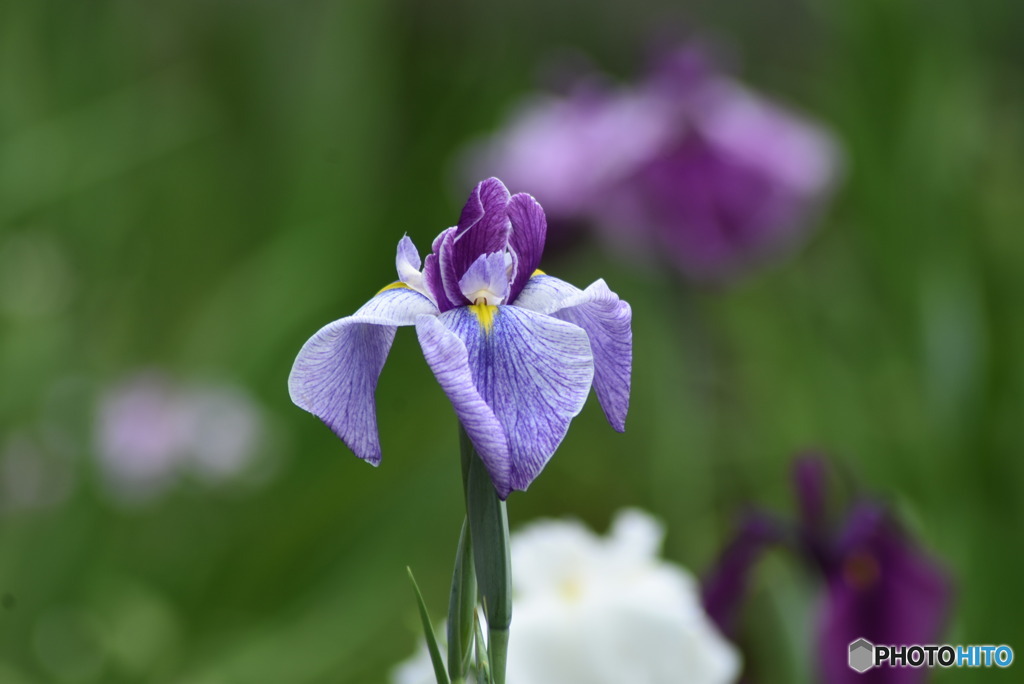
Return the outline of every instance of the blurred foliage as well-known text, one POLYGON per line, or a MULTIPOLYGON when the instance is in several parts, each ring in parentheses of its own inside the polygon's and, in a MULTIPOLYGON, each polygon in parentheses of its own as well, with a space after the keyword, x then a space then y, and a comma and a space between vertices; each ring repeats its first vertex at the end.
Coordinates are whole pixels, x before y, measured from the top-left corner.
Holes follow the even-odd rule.
MULTIPOLYGON (((744 80, 832 124, 847 148, 847 178, 809 245, 791 260, 723 289, 698 289, 588 246, 545 268, 580 286, 602 276, 634 307, 635 376, 628 432, 614 435, 592 399, 541 479, 508 502, 513 526, 537 516, 574 515, 601 529, 621 505, 643 506, 669 523, 666 555, 700 572, 727 538, 737 512, 750 501, 788 511, 787 464, 799 449, 821 448, 843 464, 851 485, 887 498, 958 579, 958 600, 948 637, 952 642, 1020 644, 1024 637, 1011 589, 1023 573, 1020 427, 1024 402, 1024 231, 1024 58, 1021 4, 891 0, 692 3, 685 20, 669 2, 467 3, 184 0, 0 1, 0 446, 24 439, 70 470, 71 484, 58 504, 25 509, 0 504, 0 682, 318 683, 378 681, 419 639, 404 567, 413 566, 432 610, 441 617, 462 515, 455 421, 411 334, 401 330, 377 392, 385 461, 378 470, 359 462, 317 420, 290 405, 284 382, 297 349, 318 326, 352 312, 392 277, 394 245, 406 231, 422 248, 455 217, 470 186, 452 171, 458 147, 492 127, 521 95, 536 86, 549 59, 576 49, 615 74, 637 73, 649 38, 666 25, 703 26, 732 49, 744 80), (144 366, 183 376, 225 378, 248 388, 271 416, 280 468, 264 486, 210 490, 189 481, 159 502, 125 509, 107 498, 96 474, 93 417, 101 388, 144 366)), ((812 596, 793 567, 770 562, 756 587, 745 638, 766 681, 805 681, 812 596)))

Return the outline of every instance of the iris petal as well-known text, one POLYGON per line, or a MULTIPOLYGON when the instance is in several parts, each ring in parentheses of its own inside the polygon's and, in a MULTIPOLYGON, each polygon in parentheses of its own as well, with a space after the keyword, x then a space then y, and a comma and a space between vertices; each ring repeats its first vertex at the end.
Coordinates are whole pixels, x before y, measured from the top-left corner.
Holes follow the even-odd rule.
POLYGON ((440 311, 445 311, 457 305, 450 301, 445 290, 438 257, 436 253, 431 253, 426 256, 422 273, 425 287, 437 304, 440 311))
MULTIPOLYGON (((872 503, 860 503, 850 514, 837 542, 838 564, 826 570, 828 585, 818 618, 819 659, 824 682, 857 682, 860 675, 845 667, 848 645, 862 636, 874 643, 893 644, 935 644, 949 615, 951 585, 942 568, 898 528, 888 511, 872 503), (843 667, 835 661, 841 658, 843 667)), ((892 668, 891 682, 922 682, 921 673, 907 668, 892 668)))
POLYGON ((380 373, 395 336, 397 326, 414 324, 419 316, 427 314, 438 315, 437 307, 427 298, 398 282, 380 291, 353 315, 333 322, 323 327, 305 343, 294 362, 288 382, 291 399, 298 406, 320 418, 359 457, 375 465, 379 464, 381 456, 374 400, 374 395, 380 373))
POLYGON ((502 182, 496 178, 489 178, 479 183, 474 189, 463 208, 450 249, 450 255, 455 271, 456 282, 480 255, 503 251, 508 242, 511 226, 507 210, 510 198, 510 194, 502 182))
POLYGON ((508 207, 508 212, 512 227, 509 244, 518 261, 516 274, 511 285, 509 299, 513 302, 527 282, 531 274, 538 268, 545 243, 547 226, 544 211, 533 197, 525 193, 519 193, 511 197, 508 207))
POLYGON ((476 448, 502 498, 507 497, 511 490, 510 481, 511 464, 504 429, 492 410, 476 388, 470 368, 468 350, 462 340, 443 325, 436 316, 423 316, 416 323, 417 334, 426 359, 440 385, 453 404, 457 417, 476 448))
POLYGON ((582 409, 594 375, 593 358, 586 331, 575 325, 517 307, 459 307, 436 318, 420 317, 416 326, 428 363, 454 406, 482 458, 502 499, 513 490, 524 490, 541 471, 565 435, 572 418, 582 409), (506 444, 494 444, 495 420, 506 444))
POLYGON ((514 302, 515 306, 549 315, 576 325, 587 332, 593 352, 595 369, 594 388, 607 419, 614 429, 620 432, 624 430, 630 395, 632 351, 631 307, 609 289, 601 278, 583 290, 552 276, 540 274, 532 276, 514 302))
MULTIPOLYGON (((439 238, 440 242, 434 253, 441 283, 446 300, 451 303, 449 307, 438 305, 442 312, 450 308, 463 305, 467 303, 459 287, 459 282, 461 275, 457 269, 454 257, 454 246, 457 227, 445 230, 439 238)), ((433 263, 429 256, 427 261, 433 263)))
POLYGON ((486 304, 498 305, 502 303, 508 295, 509 283, 506 262, 506 253, 498 252, 486 255, 481 255, 469 268, 459 281, 460 290, 467 300, 474 303, 479 299, 483 298, 486 304))

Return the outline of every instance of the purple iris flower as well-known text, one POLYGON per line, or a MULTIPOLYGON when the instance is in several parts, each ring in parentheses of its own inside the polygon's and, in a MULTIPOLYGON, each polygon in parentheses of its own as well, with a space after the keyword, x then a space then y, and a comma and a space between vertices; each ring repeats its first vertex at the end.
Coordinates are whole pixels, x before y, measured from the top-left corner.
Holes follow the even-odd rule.
POLYGON ((633 85, 614 87, 590 76, 566 96, 535 97, 514 114, 503 130, 471 152, 470 167, 495 170, 514 183, 545 189, 540 196, 556 225, 574 225, 582 221, 595 227, 618 249, 639 250, 669 262, 689 276, 703 280, 722 280, 795 246, 806 233, 809 215, 828 193, 839 171, 838 145, 824 128, 752 91, 716 70, 704 51, 689 46, 661 58, 645 79, 633 85))
POLYGON ((631 309, 599 279, 583 291, 538 270, 548 228, 543 208, 525 192, 512 196, 497 177, 479 182, 467 201, 457 225, 440 233, 423 262, 408 235, 399 242, 396 262, 399 280, 383 288, 354 314, 324 326, 300 350, 288 379, 292 402, 320 418, 361 458, 376 466, 382 460, 373 399, 378 379, 398 326, 415 326, 424 355, 486 467, 502 500, 513 490, 525 490, 547 463, 585 402, 592 384, 611 427, 622 432, 628 408, 632 352, 631 309))
POLYGON ((928 671, 917 668, 875 668, 861 675, 847 666, 849 644, 862 637, 875 644, 900 645, 937 643, 947 618, 952 594, 949 579, 939 565, 912 542, 884 506, 865 500, 857 501, 836 525, 830 525, 825 484, 827 473, 823 460, 806 456, 795 463, 794 476, 800 511, 798 521, 791 525, 759 511, 749 514, 736 537, 725 550, 704 584, 704 608, 726 634, 733 634, 750 574, 765 551, 777 547, 791 550, 816 570, 823 584, 816 621, 818 668, 821 681, 831 684, 866 682, 909 684, 925 680, 928 671))

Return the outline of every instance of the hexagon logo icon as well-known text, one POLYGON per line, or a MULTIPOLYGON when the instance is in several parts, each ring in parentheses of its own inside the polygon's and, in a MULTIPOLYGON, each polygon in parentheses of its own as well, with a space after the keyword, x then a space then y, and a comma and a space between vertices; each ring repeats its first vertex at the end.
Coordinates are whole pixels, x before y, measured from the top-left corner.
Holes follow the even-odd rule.
POLYGON ((849 667, 859 673, 863 673, 873 667, 874 651, 874 645, 862 637, 849 644, 849 667))

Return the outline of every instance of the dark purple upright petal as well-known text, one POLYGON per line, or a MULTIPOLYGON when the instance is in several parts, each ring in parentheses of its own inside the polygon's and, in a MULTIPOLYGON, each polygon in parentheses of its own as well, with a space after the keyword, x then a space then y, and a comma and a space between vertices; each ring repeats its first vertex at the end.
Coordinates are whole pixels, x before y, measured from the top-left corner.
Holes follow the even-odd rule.
POLYGON ((391 346, 398 326, 414 324, 418 316, 436 317, 438 310, 426 296, 400 285, 381 291, 354 314, 324 326, 305 343, 294 362, 288 381, 290 397, 295 404, 318 417, 334 431, 357 456, 375 465, 381 461, 374 397, 378 378, 391 346))
POLYGON ((451 261, 456 283, 471 265, 480 255, 503 251, 507 247, 511 226, 508 215, 509 193, 501 181, 496 178, 490 178, 479 183, 472 193, 463 209, 451 245, 441 244, 442 268, 447 256, 451 261))
MULTIPOLYGON (((454 246, 458 228, 452 227, 443 232, 435 242, 438 246, 436 252, 440 282, 446 298, 452 307, 465 305, 469 303, 462 294, 458 283, 464 272, 459 270, 456 266, 454 246)), ((442 312, 450 307, 439 307, 442 312)))
POLYGON ((431 253, 425 257, 423 269, 423 277, 425 286, 433 297, 440 311, 443 312, 457 305, 449 300, 441 274, 438 256, 436 253, 431 253))
POLYGON ((951 591, 949 580, 937 563, 914 545, 881 508, 871 505, 860 505, 852 514, 838 544, 837 563, 827 577, 828 584, 820 615, 819 667, 824 681, 833 684, 870 682, 890 684, 910 684, 924 681, 929 673, 924 668, 877 668, 860 675, 847 667, 848 644, 861 637, 873 643, 890 645, 930 644, 939 642, 950 607, 951 591))
POLYGON ((509 245, 515 253, 517 261, 516 273, 509 295, 509 301, 515 301, 531 276, 541 265, 541 256, 544 252, 544 245, 548 232, 548 221, 541 206, 535 199, 524 193, 513 195, 509 207, 509 218, 512 222, 512 233, 509 239, 509 245))
POLYGON ((756 563, 769 548, 782 540, 784 534, 782 525, 762 513, 752 513, 747 516, 733 540, 723 551, 703 582, 702 598, 705 610, 726 636, 734 635, 741 606, 746 595, 749 578, 756 563))
POLYGON ((828 469, 824 458, 812 455, 805 455, 796 459, 792 468, 792 477, 799 510, 798 530, 804 550, 816 564, 827 572, 830 565, 834 563, 830 524, 826 502, 828 479, 828 469))
POLYGON ((813 455, 805 455, 796 459, 793 466, 793 479, 798 501, 802 524, 808 527, 819 527, 825 521, 826 509, 825 500, 826 490, 827 468, 823 459, 813 455))
POLYGON ((513 303, 531 276, 539 267, 546 239, 547 225, 544 211, 533 197, 525 193, 518 193, 512 197, 508 207, 508 213, 512 228, 509 244, 516 256, 517 261, 515 277, 511 285, 508 301, 513 303))

